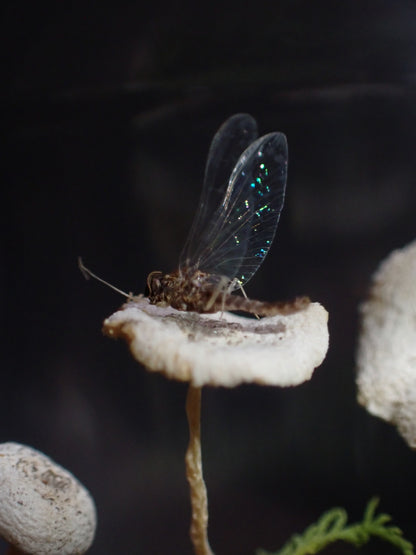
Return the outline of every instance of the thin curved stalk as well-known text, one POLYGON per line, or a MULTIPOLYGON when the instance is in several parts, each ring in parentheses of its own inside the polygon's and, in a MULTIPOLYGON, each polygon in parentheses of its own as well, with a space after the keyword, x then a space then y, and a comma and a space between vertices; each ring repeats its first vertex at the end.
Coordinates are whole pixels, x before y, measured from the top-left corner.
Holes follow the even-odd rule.
POLYGON ((186 403, 186 410, 188 421, 190 436, 189 443, 185 458, 186 466, 186 475, 189 483, 192 513, 190 531, 191 540, 193 544, 195 555, 214 555, 209 545, 207 532, 208 522, 208 509, 207 492, 202 471, 201 443, 200 436, 201 389, 189 385, 186 403))

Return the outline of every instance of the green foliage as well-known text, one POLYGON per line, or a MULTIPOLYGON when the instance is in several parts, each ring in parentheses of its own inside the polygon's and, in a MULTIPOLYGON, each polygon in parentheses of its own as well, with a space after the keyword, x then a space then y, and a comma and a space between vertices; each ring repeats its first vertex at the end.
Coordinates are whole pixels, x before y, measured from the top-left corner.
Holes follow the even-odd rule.
POLYGON ((401 530, 397 526, 386 525, 392 520, 388 514, 374 514, 379 501, 376 497, 369 501, 365 510, 362 522, 347 525, 347 512, 341 508, 334 508, 323 514, 318 521, 307 528, 301 536, 296 534, 278 551, 273 553, 262 550, 257 550, 256 555, 301 555, 316 554, 332 543, 339 541, 344 541, 354 545, 358 548, 368 542, 372 536, 377 537, 395 546, 405 555, 414 555, 412 543, 403 538, 401 530))

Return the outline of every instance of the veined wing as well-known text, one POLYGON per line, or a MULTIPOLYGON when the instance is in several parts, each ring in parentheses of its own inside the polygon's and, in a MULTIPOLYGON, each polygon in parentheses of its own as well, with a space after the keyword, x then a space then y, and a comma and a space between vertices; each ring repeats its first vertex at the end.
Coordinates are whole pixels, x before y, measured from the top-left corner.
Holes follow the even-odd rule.
POLYGON ((286 136, 281 133, 271 133, 254 141, 241 155, 231 174, 223 200, 202 232, 188 260, 188 264, 210 274, 227 276, 230 280, 237 278, 241 284, 247 283, 262 263, 272 243, 284 201, 287 173, 288 154, 286 136))
POLYGON ((206 233, 213 218, 221 206, 228 186, 231 173, 242 153, 257 137, 257 123, 249 114, 236 114, 226 120, 216 133, 211 143, 206 164, 203 186, 199 206, 186 242, 180 257, 180 268, 193 266, 198 258, 201 240, 206 233))

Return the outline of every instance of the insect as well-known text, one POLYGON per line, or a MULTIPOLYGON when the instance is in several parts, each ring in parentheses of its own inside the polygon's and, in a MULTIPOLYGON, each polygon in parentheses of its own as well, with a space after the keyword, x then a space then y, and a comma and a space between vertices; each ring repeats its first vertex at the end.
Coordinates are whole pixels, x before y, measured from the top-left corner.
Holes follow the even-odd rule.
POLYGON ((249 114, 236 114, 225 121, 214 136, 209 151, 199 207, 180 258, 178 271, 167 274, 157 271, 150 272, 147 279, 150 303, 165 306, 169 305, 178 310, 202 313, 212 313, 225 310, 246 312, 262 316, 293 313, 306 308, 310 302, 307 297, 299 297, 290 302, 266 302, 249 299, 245 296, 232 294, 238 287, 244 292, 243 287, 255 273, 265 258, 273 241, 280 215, 284 202, 288 159, 287 142, 284 134, 276 132, 257 138, 257 123, 249 114))

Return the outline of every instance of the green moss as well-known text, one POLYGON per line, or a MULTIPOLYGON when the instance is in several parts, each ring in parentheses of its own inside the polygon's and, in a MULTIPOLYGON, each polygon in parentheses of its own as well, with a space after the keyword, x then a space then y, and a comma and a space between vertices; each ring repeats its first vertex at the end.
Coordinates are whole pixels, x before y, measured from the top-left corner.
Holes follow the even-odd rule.
POLYGON ((374 514, 379 501, 376 497, 368 502, 362 521, 354 524, 347 525, 347 512, 341 508, 334 508, 324 513, 318 521, 310 526, 300 535, 296 534, 278 551, 271 553, 261 549, 257 550, 256 555, 301 555, 316 554, 332 543, 339 541, 344 541, 354 545, 358 548, 367 543, 372 537, 376 537, 395 546, 405 555, 414 555, 413 545, 403 537, 402 532, 398 527, 390 525, 391 517, 386 514, 374 514))

